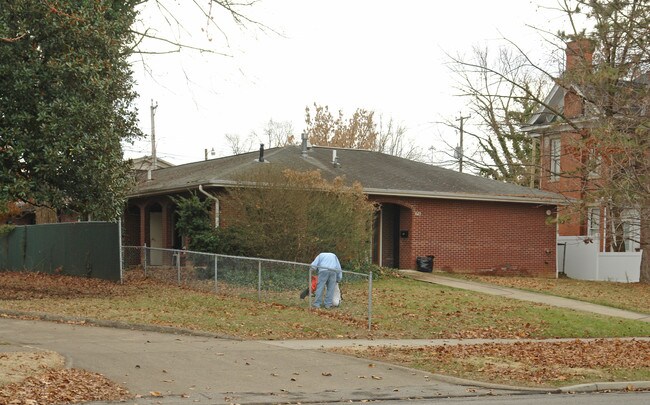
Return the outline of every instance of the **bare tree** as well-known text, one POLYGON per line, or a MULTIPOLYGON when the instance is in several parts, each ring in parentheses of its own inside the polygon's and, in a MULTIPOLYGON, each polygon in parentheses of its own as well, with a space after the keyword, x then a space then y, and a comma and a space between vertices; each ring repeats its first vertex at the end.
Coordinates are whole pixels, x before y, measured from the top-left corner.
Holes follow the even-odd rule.
POLYGON ((413 160, 421 160, 423 156, 421 149, 415 143, 413 139, 406 136, 407 128, 399 124, 395 124, 393 118, 389 118, 387 123, 384 124, 384 120, 380 116, 377 140, 373 150, 380 152, 413 160))
POLYGON ((242 138, 239 134, 234 134, 230 133, 225 135, 226 142, 232 154, 235 155, 249 152, 254 149, 254 143, 256 142, 257 138, 256 134, 252 131, 246 138, 242 138))
POLYGON ((472 56, 469 60, 464 60, 459 57, 452 57, 450 66, 457 79, 456 87, 460 96, 467 99, 468 114, 459 118, 455 117, 443 123, 467 137, 465 147, 461 148, 446 141, 456 160, 462 160, 470 170, 486 177, 527 186, 535 184, 538 148, 534 141, 520 129, 531 116, 537 106, 536 100, 540 99, 550 87, 550 81, 530 66, 525 57, 505 48, 500 48, 496 58, 491 59, 488 49, 475 47, 472 56))
POLYGON ((280 147, 290 145, 295 143, 295 139, 293 127, 291 121, 276 121, 271 118, 263 129, 264 139, 268 141, 268 148, 275 147, 280 147))
POLYGON ((133 26, 132 31, 138 38, 137 42, 133 44, 132 51, 141 54, 162 54, 177 53, 184 50, 228 56, 227 49, 229 40, 228 32, 232 30, 232 24, 239 28, 254 28, 276 33, 273 29, 251 17, 249 12, 258 0, 248 0, 236 2, 229 0, 210 0, 203 2, 194 1, 187 3, 175 2, 168 0, 146 0, 129 2, 131 7, 150 8, 166 26, 153 26, 149 24, 149 20, 143 20, 133 26), (214 41, 214 32, 222 37, 222 41, 214 41))

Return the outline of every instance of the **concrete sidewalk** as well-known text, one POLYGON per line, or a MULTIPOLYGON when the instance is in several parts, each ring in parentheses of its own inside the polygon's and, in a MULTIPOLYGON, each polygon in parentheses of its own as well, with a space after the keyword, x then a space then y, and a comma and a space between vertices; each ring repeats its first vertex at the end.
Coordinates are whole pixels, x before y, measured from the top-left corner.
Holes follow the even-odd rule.
POLYGON ((450 287, 526 301, 550 305, 563 308, 609 316, 617 317, 645 322, 650 322, 650 315, 590 303, 576 300, 511 288, 449 277, 436 273, 419 272, 414 270, 400 270, 400 273, 415 280, 442 285, 450 287))

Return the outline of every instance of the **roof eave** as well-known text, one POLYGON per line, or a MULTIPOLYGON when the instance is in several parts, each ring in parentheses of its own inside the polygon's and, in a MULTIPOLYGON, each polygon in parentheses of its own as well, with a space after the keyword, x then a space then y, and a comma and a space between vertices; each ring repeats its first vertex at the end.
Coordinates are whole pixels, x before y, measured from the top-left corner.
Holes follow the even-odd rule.
POLYGON ((206 188, 224 187, 231 186, 238 184, 237 182, 224 180, 223 181, 213 182, 206 182, 194 183, 179 187, 169 188, 159 188, 142 192, 127 194, 127 198, 133 198, 148 197, 158 195, 170 194, 189 191, 193 189, 197 189, 200 185, 206 188))
MULTIPOLYGON (((379 189, 377 188, 363 188, 364 193, 368 195, 427 198, 476 201, 506 202, 517 203, 552 205, 564 205, 568 204, 567 200, 559 196, 555 198, 532 197, 520 196, 461 193, 435 192, 411 190, 379 189)), ((191 189, 198 188, 199 184, 195 184, 171 189, 145 191, 145 192, 134 194, 129 194, 127 198, 137 198, 174 193, 191 191, 191 189)), ((232 186, 239 183, 229 181, 214 182, 200 183, 205 188, 215 188, 232 186)))
POLYGON ((403 190, 391 190, 368 188, 364 188, 364 192, 369 195, 428 198, 460 200, 479 201, 502 202, 554 205, 566 205, 568 201, 560 196, 556 198, 527 197, 523 196, 497 195, 458 193, 434 192, 403 190))

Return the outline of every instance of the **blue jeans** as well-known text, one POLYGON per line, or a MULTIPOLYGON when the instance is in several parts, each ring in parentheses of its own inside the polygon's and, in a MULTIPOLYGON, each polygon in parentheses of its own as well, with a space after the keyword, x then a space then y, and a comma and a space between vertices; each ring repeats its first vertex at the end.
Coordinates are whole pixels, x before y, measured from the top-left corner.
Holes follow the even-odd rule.
POLYGON ((333 297, 335 288, 337 281, 337 272, 333 270, 320 270, 318 273, 318 282, 316 291, 315 296, 315 300, 313 303, 313 307, 320 308, 325 288, 327 289, 324 304, 326 308, 330 308, 333 303, 333 297))

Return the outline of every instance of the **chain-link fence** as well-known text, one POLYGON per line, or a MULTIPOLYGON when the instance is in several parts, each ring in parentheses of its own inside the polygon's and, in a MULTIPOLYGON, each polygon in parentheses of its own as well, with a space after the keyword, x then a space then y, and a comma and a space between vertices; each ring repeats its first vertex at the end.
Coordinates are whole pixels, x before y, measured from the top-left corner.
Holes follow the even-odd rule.
MULTIPOLYGON (((312 308, 313 292, 311 286, 312 276, 317 276, 317 271, 308 264, 276 260, 202 253, 190 251, 132 246, 122 246, 122 280, 139 275, 155 280, 187 286, 195 289, 279 304, 312 308)), ((368 274, 343 270, 343 278, 339 284, 342 300, 337 310, 357 319, 367 318, 368 328, 371 328, 372 316, 372 272, 368 274)))

